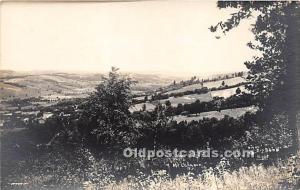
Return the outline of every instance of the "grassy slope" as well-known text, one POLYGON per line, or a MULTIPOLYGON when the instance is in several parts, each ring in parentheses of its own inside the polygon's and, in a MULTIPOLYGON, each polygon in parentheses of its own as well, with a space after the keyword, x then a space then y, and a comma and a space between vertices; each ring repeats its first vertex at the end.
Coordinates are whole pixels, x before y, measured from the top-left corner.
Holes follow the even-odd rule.
POLYGON ((229 86, 244 82, 245 82, 245 79, 241 77, 236 77, 234 78, 221 80, 210 82, 203 83, 203 86, 200 84, 195 84, 186 86, 176 90, 168 91, 166 94, 176 93, 183 92, 196 89, 202 89, 200 88, 204 87, 211 88, 216 87, 216 88, 221 86, 223 80, 226 83, 224 84, 229 86))
POLYGON ((225 115, 235 118, 239 117, 243 115, 247 112, 255 112, 257 109, 255 107, 251 106, 249 107, 239 108, 233 109, 229 109, 221 110, 220 112, 216 111, 205 112, 201 113, 196 116, 181 116, 183 115, 175 116, 173 119, 178 122, 185 121, 189 122, 194 120, 197 121, 204 118, 212 118, 214 117, 218 119, 222 119, 225 115))

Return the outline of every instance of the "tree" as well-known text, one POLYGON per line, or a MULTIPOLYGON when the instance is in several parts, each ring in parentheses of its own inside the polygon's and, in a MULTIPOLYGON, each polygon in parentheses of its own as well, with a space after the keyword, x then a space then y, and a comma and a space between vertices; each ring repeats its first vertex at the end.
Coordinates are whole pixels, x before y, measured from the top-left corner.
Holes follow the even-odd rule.
POLYGON ((178 115, 182 113, 184 111, 183 104, 179 103, 177 106, 176 113, 176 115, 178 115))
POLYGON ((158 148, 159 142, 158 144, 158 140, 159 130, 166 127, 169 121, 169 120, 166 115, 166 107, 159 103, 155 108, 154 111, 154 118, 150 125, 152 130, 153 130, 153 147, 154 149, 158 148))
POLYGON ((168 116, 172 116, 173 114, 173 110, 171 102, 168 100, 165 101, 165 107, 166 105, 165 110, 165 115, 168 116))
POLYGON ((253 61, 249 61, 245 63, 249 71, 247 79, 252 83, 245 87, 254 94, 259 103, 259 107, 266 112, 266 118, 273 116, 268 113, 283 112, 288 115, 288 125, 293 132, 293 152, 300 151, 299 141, 300 143, 300 127, 296 117, 299 112, 299 98, 297 97, 300 93, 300 72, 299 59, 300 45, 299 41, 300 35, 300 2, 278 2, 252 2, 218 2, 218 7, 221 8, 233 7, 239 10, 230 17, 226 22, 220 22, 215 26, 213 26, 209 29, 214 33, 219 27, 224 34, 233 28, 238 26, 241 20, 251 17, 254 11, 259 14, 252 30, 255 36, 256 43, 251 42, 247 43, 250 48, 260 51, 262 56, 255 57, 253 61))
POLYGON ((134 83, 131 79, 120 75, 117 68, 112 67, 112 69, 109 73, 108 77, 103 77, 103 81, 96 87, 96 91, 89 97, 87 101, 83 106, 83 113, 81 117, 81 123, 83 126, 83 132, 87 138, 90 137, 97 140, 95 142, 107 145, 124 144, 130 144, 134 136, 134 129, 133 129, 135 125, 131 116, 129 109, 132 103, 131 87, 134 83))
POLYGON ((221 86, 225 87, 223 86, 225 86, 225 81, 222 81, 221 86))
POLYGON ((239 87, 236 89, 236 93, 237 95, 241 93, 241 89, 239 87))
POLYGON ((148 97, 147 94, 144 98, 144 101, 147 102, 148 101, 148 97))
POLYGON ((142 106, 142 110, 143 112, 146 111, 146 104, 143 104, 142 106))
POLYGON ((199 112, 200 114, 201 110, 200 101, 198 98, 194 103, 192 107, 191 113, 195 113, 197 116, 199 112))

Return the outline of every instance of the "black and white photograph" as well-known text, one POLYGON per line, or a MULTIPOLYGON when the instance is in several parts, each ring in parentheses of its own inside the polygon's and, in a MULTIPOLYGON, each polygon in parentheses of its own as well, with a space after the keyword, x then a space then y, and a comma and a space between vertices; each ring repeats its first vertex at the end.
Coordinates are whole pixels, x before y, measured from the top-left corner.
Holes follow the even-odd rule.
POLYGON ((300 190, 300 1, 227 1, 205 0, 13 0, 0 0, 0 133, 1 189, 6 190, 300 190))

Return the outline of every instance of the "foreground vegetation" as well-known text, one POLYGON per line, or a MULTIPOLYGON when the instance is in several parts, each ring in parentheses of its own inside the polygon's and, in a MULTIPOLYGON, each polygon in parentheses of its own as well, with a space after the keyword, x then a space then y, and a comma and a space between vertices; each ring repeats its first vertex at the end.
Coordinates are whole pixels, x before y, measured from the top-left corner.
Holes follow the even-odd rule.
MULTIPOLYGON (((154 173, 150 177, 145 180, 137 178, 130 179, 130 178, 118 183, 111 184, 105 187, 105 189, 117 190, 130 189, 138 189, 145 188, 151 190, 175 190, 179 189, 186 190, 197 190, 201 189, 210 190, 252 190, 256 189, 271 190, 292 190, 300 188, 300 183, 299 176, 295 177, 287 168, 292 168, 293 166, 282 165, 265 167, 261 165, 255 165, 248 167, 241 167, 236 171, 230 172, 225 170, 219 169, 219 173, 217 175, 212 169, 206 170, 203 174, 196 176, 192 173, 186 174, 188 175, 178 176, 174 179, 169 178, 162 170, 154 173), (146 187, 142 185, 147 184, 146 187)), ((90 187, 96 187, 91 184, 90 187)))
MULTIPOLYGON (((230 190, 234 189, 245 190, 263 189, 264 190, 295 190, 300 188, 300 175, 296 172, 300 165, 300 157, 291 157, 286 161, 278 162, 270 166, 258 165, 244 166, 231 171, 229 163, 225 160, 221 160, 215 167, 210 167, 204 170, 201 174, 197 174, 190 172, 172 177, 166 170, 151 170, 148 175, 141 168, 137 170, 138 175, 135 174, 129 175, 125 178, 118 178, 112 171, 122 167, 122 161, 118 162, 114 165, 106 160, 95 158, 91 152, 86 149, 78 149, 75 151, 69 151, 69 156, 73 156, 72 160, 58 150, 59 153, 53 153, 54 155, 49 154, 43 158, 39 158, 39 161, 33 161, 32 165, 27 165, 27 170, 21 174, 15 174, 10 183, 2 187, 5 189, 54 189, 59 190, 68 189, 72 190, 79 189, 88 189, 92 190, 96 189, 117 190, 129 189, 136 190, 142 189, 159 190, 168 190, 183 189, 196 190, 200 189, 211 190, 230 190), (14 183, 17 179, 18 183, 14 183)), ((119 172, 123 172, 121 168, 119 172)))

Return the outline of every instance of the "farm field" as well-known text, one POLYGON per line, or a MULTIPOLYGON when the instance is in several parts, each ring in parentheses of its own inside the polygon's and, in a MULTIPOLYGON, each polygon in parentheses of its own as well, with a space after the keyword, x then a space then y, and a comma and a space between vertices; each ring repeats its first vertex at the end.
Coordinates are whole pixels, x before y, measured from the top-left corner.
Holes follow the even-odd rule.
POLYGON ((221 110, 220 112, 216 111, 204 112, 197 115, 189 116, 184 116, 180 115, 178 116, 174 116, 173 119, 174 120, 178 122, 184 121, 189 122, 193 121, 197 121, 204 118, 214 118, 221 119, 225 117, 225 115, 227 115, 234 118, 237 118, 243 115, 247 112, 253 112, 257 111, 257 108, 253 106, 249 106, 251 107, 237 108, 233 109, 229 109, 221 110))
POLYGON ((146 105, 146 109, 147 111, 151 111, 154 110, 155 106, 153 103, 139 103, 141 104, 136 104, 131 107, 130 110, 132 112, 137 111, 141 111, 144 104, 146 105))
MULTIPOLYGON (((162 99, 157 101, 145 103, 146 105, 146 110, 148 110, 149 111, 154 109, 155 105, 159 103, 163 104, 167 101, 170 101, 172 105, 173 106, 177 106, 179 103, 184 104, 189 104, 194 102, 197 100, 199 100, 201 102, 208 102, 214 99, 212 98, 215 97, 220 97, 227 98, 235 94, 238 87, 233 87, 235 88, 231 88, 222 90, 211 91, 207 93, 203 94, 194 94, 186 95, 179 97, 170 97, 167 99, 162 99)), ((139 111, 141 110, 144 103, 142 103, 138 103, 140 104, 136 104, 132 107, 131 111, 139 111)), ((239 88, 240 88, 242 92, 246 90, 244 86, 240 86, 239 88)), ((143 97, 137 97, 136 100, 142 100, 145 98, 143 97)))
POLYGON ((223 80, 222 79, 217 81, 209 82, 204 83, 203 86, 209 88, 213 88, 213 87, 217 88, 217 87, 221 86, 223 81, 226 83, 224 84, 230 86, 234 85, 244 82, 246 82, 246 79, 242 77, 236 77, 232 78, 223 80))
POLYGON ((196 100, 200 100, 200 102, 207 102, 212 100, 212 97, 210 92, 209 92, 205 94, 195 94, 187 95, 180 97, 171 97, 167 99, 160 100, 161 103, 165 103, 165 101, 169 100, 171 102, 172 106, 176 106, 180 103, 183 104, 192 103, 196 101, 196 100))
POLYGON ((237 77, 233 78, 221 80, 216 81, 208 82, 203 83, 203 85, 201 84, 195 84, 186 86, 176 90, 172 90, 165 93, 165 94, 178 93, 182 92, 189 91, 197 89, 200 89, 204 87, 211 88, 216 88, 221 86, 223 81, 225 82, 225 85, 232 86, 230 85, 235 85, 247 81, 244 78, 240 77, 237 77))
POLYGON ((158 103, 164 104, 165 102, 169 100, 170 101, 172 106, 177 106, 179 103, 184 104, 192 103, 196 101, 196 100, 200 100, 202 102, 207 102, 212 100, 212 98, 210 92, 209 93, 203 94, 195 94, 187 95, 180 97, 171 97, 167 99, 162 99, 157 101, 144 103, 141 103, 133 105, 130 110, 133 111, 141 111, 144 104, 146 105, 146 110, 149 111, 153 110, 158 103))
POLYGON ((237 89, 238 88, 240 88, 241 92, 246 92, 245 86, 239 86, 239 87, 235 87, 227 89, 214 91, 208 92, 210 93, 212 97, 218 97, 216 96, 220 97, 227 98, 235 94, 237 89))

